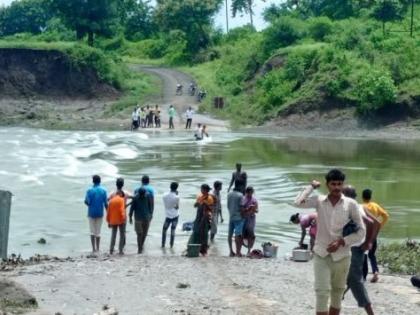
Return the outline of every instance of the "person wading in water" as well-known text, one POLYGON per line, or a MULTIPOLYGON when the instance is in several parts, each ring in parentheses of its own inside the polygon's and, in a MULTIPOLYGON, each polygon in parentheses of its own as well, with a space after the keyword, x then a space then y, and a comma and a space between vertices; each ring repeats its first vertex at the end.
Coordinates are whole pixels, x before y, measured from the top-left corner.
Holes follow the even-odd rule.
POLYGON ((232 176, 230 184, 228 190, 228 194, 236 181, 238 181, 243 185, 237 188, 241 191, 243 195, 245 194, 245 190, 247 186, 247 173, 241 171, 242 167, 242 165, 241 163, 237 163, 236 166, 236 172, 232 173, 232 176))

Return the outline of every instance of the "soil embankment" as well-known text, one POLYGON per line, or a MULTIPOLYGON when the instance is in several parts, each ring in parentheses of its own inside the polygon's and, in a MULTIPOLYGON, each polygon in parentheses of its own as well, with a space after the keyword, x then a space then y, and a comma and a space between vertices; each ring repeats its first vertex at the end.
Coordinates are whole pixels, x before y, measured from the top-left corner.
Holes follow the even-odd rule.
POLYGON ((8 49, 2 48, 0 52, 0 125, 15 125, 48 128, 79 129, 88 129, 83 127, 92 125, 91 121, 101 116, 106 106, 117 98, 121 94, 115 88, 100 80, 95 70, 89 67, 83 67, 75 66, 68 56, 60 51, 48 50, 20 49, 8 49))
POLYGON ((7 98, 17 98, 21 99, 34 98, 52 99, 57 98, 63 98, 86 99, 111 97, 119 94, 114 88, 100 80, 96 72, 93 68, 87 67, 76 66, 68 56, 60 51, 48 50, 19 49, 15 48, 2 48, 0 51, 0 96, 2 99, 7 98))

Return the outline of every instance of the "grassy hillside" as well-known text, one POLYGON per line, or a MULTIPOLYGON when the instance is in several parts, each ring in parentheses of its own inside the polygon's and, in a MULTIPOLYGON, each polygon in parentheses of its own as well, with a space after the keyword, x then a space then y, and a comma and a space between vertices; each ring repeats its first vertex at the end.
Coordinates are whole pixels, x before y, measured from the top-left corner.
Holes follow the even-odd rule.
MULTIPOLYGON (((334 21, 324 17, 320 17, 303 20, 291 17, 280 18, 262 33, 255 32, 247 28, 234 30, 214 48, 219 58, 212 61, 184 68, 196 77, 200 84, 208 89, 210 96, 224 96, 228 105, 223 111, 212 109, 210 97, 203 106, 206 111, 214 111, 222 116, 231 118, 239 124, 250 123, 260 123, 271 118, 295 112, 304 112, 334 108, 355 107, 359 116, 367 120, 391 121, 420 114, 420 41, 420 32, 411 38, 407 32, 398 32, 406 28, 405 22, 391 23, 387 26, 389 33, 383 34, 382 25, 368 16, 334 21)), ((416 24, 420 26, 420 17, 416 16, 416 24)))

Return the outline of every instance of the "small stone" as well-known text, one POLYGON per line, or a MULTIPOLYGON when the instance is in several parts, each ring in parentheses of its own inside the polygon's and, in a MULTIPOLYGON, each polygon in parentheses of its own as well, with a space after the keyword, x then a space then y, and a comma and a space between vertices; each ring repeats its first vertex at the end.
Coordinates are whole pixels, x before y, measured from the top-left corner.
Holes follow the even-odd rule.
POLYGON ((190 288, 191 286, 190 284, 186 283, 178 283, 176 287, 179 289, 183 289, 190 288))
POLYGON ((45 239, 44 238, 40 238, 38 241, 39 244, 41 244, 45 245, 47 243, 45 239))

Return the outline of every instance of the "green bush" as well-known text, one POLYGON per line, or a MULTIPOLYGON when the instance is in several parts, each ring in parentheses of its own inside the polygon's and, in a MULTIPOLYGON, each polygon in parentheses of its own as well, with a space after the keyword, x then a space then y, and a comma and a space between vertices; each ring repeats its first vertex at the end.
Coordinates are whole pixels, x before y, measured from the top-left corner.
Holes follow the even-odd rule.
POLYGON ((166 50, 164 58, 166 63, 170 65, 180 65, 184 64, 190 60, 190 56, 188 55, 187 48, 188 43, 186 35, 183 31, 177 30, 172 30, 168 35, 167 39, 166 39, 169 44, 166 50))
POLYGON ((110 84, 119 89, 124 88, 123 84, 124 72, 127 71, 125 67, 120 64, 120 61, 112 58, 99 49, 88 46, 84 44, 77 44, 66 48, 62 50, 62 51, 69 55, 71 63, 76 67, 91 67, 96 70, 98 75, 101 80, 110 84))
POLYGON ((420 273, 420 246, 418 243, 408 242, 405 244, 395 243, 387 244, 380 246, 378 250, 378 262, 386 268, 389 272, 414 275, 420 273))
POLYGON ((157 59, 162 58, 165 54, 168 46, 163 39, 147 39, 142 41, 133 43, 129 43, 128 47, 124 53, 131 57, 140 57, 144 58, 157 59))
POLYGON ((309 20, 309 33, 313 39, 317 40, 318 41, 322 41, 333 32, 333 24, 331 20, 327 17, 316 17, 318 18, 313 18, 309 20))
POLYGON ((383 70, 375 70, 368 67, 361 77, 359 83, 356 88, 357 89, 359 105, 358 109, 360 113, 365 114, 377 111, 385 106, 390 105, 395 102, 397 94, 397 89, 391 76, 389 73, 383 70))
POLYGON ((288 17, 282 17, 277 20, 263 32, 263 37, 262 48, 265 57, 270 56, 273 52, 279 48, 288 46, 293 44, 304 36, 304 29, 302 21, 294 18, 288 17))

